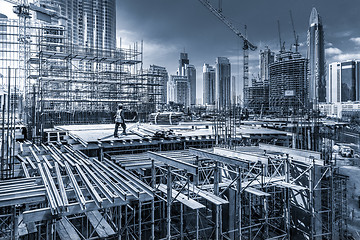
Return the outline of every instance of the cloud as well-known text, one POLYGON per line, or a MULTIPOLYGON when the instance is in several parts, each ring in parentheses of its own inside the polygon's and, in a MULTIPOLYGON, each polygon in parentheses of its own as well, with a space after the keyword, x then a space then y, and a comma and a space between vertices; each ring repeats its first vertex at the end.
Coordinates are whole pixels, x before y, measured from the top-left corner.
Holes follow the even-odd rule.
POLYGON ((327 48, 325 51, 327 55, 337 55, 342 54, 342 51, 339 49, 335 47, 329 47, 331 48, 327 48))
POLYGON ((360 53, 346 53, 344 54, 340 54, 333 57, 334 60, 337 61, 354 60, 360 60, 360 53))
POLYGON ((350 38, 350 41, 353 41, 355 44, 360 45, 360 37, 355 37, 357 38, 350 38))

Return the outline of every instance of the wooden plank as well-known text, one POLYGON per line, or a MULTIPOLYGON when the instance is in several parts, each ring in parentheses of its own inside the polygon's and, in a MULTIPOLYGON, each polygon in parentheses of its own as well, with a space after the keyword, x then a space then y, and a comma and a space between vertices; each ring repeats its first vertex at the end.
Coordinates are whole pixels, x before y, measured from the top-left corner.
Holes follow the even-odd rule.
POLYGON ((249 167, 249 161, 242 160, 242 159, 225 156, 220 155, 215 153, 203 150, 193 148, 189 148, 189 152, 194 155, 200 157, 213 160, 214 161, 222 162, 223 163, 232 165, 239 166, 243 168, 248 169, 249 167))
POLYGON ((259 143, 259 148, 263 150, 288 154, 295 160, 308 164, 312 164, 313 162, 311 158, 312 158, 316 159, 315 164, 321 165, 325 165, 323 160, 321 160, 321 154, 322 153, 313 151, 298 149, 296 149, 285 147, 275 145, 265 144, 259 143))
POLYGON ((157 161, 163 162, 163 163, 182 170, 186 170, 187 172, 192 174, 195 175, 197 174, 198 170, 197 166, 194 165, 174 158, 169 157, 156 153, 152 152, 148 152, 148 157, 157 161))
POLYGON ((96 210, 97 211, 87 212, 86 211, 86 216, 87 216, 90 222, 101 239, 102 238, 106 238, 110 236, 115 234, 115 232, 108 223, 103 217, 100 213, 100 212, 96 210))
POLYGON ((267 193, 262 191, 255 188, 249 187, 248 187, 244 190, 247 192, 255 195, 260 197, 264 197, 271 196, 271 195, 267 193))
POLYGON ((260 162, 263 164, 268 165, 268 157, 264 156, 261 156, 244 152, 236 151, 228 149, 219 148, 215 147, 213 150, 215 154, 217 154, 225 156, 234 158, 238 158, 244 160, 250 161, 255 163, 260 162))
POLYGON ((289 188, 293 190, 299 191, 306 190, 307 188, 294 184, 289 183, 285 182, 275 182, 275 184, 283 187, 289 188))
MULTIPOLYGON (((205 208, 205 206, 190 198, 189 198, 185 195, 173 189, 172 190, 172 198, 175 198, 176 196, 176 200, 180 202, 190 208, 194 210, 198 209, 205 208)), ((160 191, 166 194, 167 192, 167 186, 164 184, 160 184, 158 188, 160 191)))
MULTIPOLYGON (((229 203, 227 200, 220 198, 222 197, 216 196, 216 195, 212 193, 201 189, 190 183, 189 184, 189 191, 190 191, 207 200, 212 203, 216 205, 228 204, 229 203)), ((185 184, 186 183, 185 181, 181 181, 181 184, 185 184)))
POLYGON ((62 219, 57 221, 56 224, 56 229, 59 236, 61 240, 70 240, 68 239, 75 240, 80 240, 80 238, 73 226, 68 222, 68 220, 63 217, 62 219))

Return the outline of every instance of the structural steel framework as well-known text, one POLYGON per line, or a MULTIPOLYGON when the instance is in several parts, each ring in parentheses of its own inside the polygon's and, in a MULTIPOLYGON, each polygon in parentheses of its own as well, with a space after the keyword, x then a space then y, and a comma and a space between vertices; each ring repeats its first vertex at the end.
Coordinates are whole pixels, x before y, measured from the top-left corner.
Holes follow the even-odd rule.
POLYGON ((67 144, 58 143, 38 146, 30 143, 18 144, 17 149, 17 161, 15 174, 17 178, 0 182, 0 238, 12 238, 27 237, 41 239, 96 239, 101 238, 150 239, 287 239, 294 236, 304 239, 341 239, 346 230, 346 177, 338 174, 332 164, 322 160, 319 152, 315 152, 263 144, 258 147, 240 147, 236 150, 221 148, 152 152, 118 157, 116 162, 109 160, 102 154, 97 158, 89 157, 67 144))

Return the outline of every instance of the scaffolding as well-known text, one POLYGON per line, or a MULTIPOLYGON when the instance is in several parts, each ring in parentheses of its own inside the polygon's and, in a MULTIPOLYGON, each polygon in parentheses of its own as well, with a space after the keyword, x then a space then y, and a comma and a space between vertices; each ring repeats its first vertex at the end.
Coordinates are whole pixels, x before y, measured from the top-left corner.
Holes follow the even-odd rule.
POLYGON ((137 74, 141 63, 142 53, 137 45, 128 49, 101 49, 78 46, 67 42, 64 28, 59 26, 43 26, 37 39, 37 49, 32 54, 28 62, 29 66, 29 82, 26 94, 28 108, 33 108, 33 124, 38 136, 44 127, 50 127, 56 124, 92 123, 111 122, 118 103, 122 103, 130 110, 136 111, 141 102, 141 94, 144 87, 142 80, 137 74))
POLYGON ((307 100, 308 96, 307 88, 308 84, 307 79, 308 63, 307 59, 303 58, 299 55, 289 52, 279 54, 277 62, 270 64, 269 101, 270 112, 277 114, 281 116, 296 113, 300 114, 302 108, 303 112, 307 112, 308 106, 307 100))

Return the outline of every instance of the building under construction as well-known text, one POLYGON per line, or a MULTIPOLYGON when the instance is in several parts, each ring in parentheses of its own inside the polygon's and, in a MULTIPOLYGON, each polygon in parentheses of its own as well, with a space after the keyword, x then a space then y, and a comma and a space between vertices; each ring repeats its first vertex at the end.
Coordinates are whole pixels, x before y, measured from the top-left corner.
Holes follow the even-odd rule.
POLYGON ((270 111, 275 113, 286 114, 293 112, 299 112, 301 108, 305 111, 308 107, 308 83, 307 79, 308 75, 308 59, 301 57, 300 53, 286 52, 282 52, 277 55, 277 61, 269 65, 270 71, 269 94, 269 101, 270 111))
MULTIPOLYGON (((314 129, 319 126, 309 121, 297 132, 288 130, 295 128, 295 120, 281 129, 269 128, 270 124, 281 124, 279 122, 244 121, 240 106, 230 104, 230 93, 217 109, 212 110, 209 121, 184 121, 185 113, 174 112, 156 113, 165 103, 167 73, 165 68, 153 65, 147 70, 142 69, 143 43, 126 48, 106 47, 86 41, 85 33, 89 26, 103 30, 101 22, 87 21, 73 7, 94 13, 93 9, 103 7, 98 1, 59 1, 63 6, 62 11, 69 13, 74 21, 66 25, 35 22, 27 25, 27 19, 11 20, 0 16, 0 51, 2 55, 0 70, 4 81, 1 101, 0 200, 0 239, 87 239, 248 239, 289 239, 332 240, 348 239, 348 177, 341 174, 330 152, 303 150, 312 147, 320 137, 314 129), (113 117, 119 102, 129 113, 133 112, 133 123, 127 122, 126 134, 114 137, 113 117), (151 115, 151 123, 146 123, 147 115, 151 115), (82 31, 74 32, 79 27, 82 31)), ((262 93, 263 84, 254 94, 258 97, 270 96, 269 111, 281 113, 296 111, 306 106, 307 61, 298 54, 280 53, 278 62, 270 63, 270 87, 262 93)), ((180 82, 169 94, 185 106, 190 105, 189 84, 182 76, 171 76, 170 83, 180 82)), ((226 58, 224 90, 230 90, 230 64, 226 58)), ((248 60, 247 52, 244 56, 244 83, 247 88, 248 60)), ((244 51, 257 49, 244 36, 244 51)), ((265 99, 261 99, 259 112, 267 109, 265 99)), ((104 6, 110 12, 115 1, 110 0, 104 6)), ((209 1, 200 1, 210 8, 209 1)), ((230 22, 224 22, 236 32, 230 22)), ((115 41, 103 41, 113 46, 115 41)), ((226 20, 220 11, 219 19, 226 20)), ((340 125, 330 124, 335 130, 340 125)), ((48 5, 52 1, 40 1, 48 5)))

